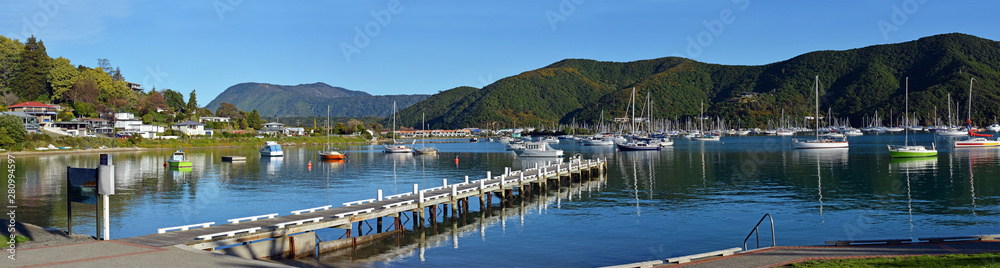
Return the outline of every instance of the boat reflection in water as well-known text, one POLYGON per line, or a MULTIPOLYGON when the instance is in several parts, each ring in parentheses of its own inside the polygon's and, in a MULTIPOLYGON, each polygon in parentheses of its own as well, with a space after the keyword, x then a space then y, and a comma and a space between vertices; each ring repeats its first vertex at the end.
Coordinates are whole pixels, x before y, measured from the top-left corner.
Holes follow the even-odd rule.
POLYGON ((261 157, 260 159, 261 165, 265 167, 265 170, 268 175, 276 175, 281 169, 284 158, 282 157, 261 157))

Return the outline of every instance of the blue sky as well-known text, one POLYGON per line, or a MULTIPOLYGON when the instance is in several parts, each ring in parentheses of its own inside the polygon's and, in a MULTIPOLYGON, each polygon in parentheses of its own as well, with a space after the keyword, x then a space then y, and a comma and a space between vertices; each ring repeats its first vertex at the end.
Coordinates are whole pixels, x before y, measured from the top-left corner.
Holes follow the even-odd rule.
POLYGON ((143 84, 143 88, 173 89, 186 95, 196 88, 200 105, 205 105, 229 86, 243 82, 260 82, 291 85, 318 82, 376 94, 431 94, 459 86, 481 87, 498 79, 545 66, 564 58, 584 58, 605 61, 631 61, 676 55, 710 63, 756 65, 780 61, 814 50, 838 50, 906 41, 937 34, 959 32, 994 40, 1000 39, 995 17, 1000 1, 877 0, 859 1, 660 0, 614 1, 578 0, 544 1, 414 1, 410 0, 276 1, 210 0, 198 1, 131 1, 119 0, 85 1, 59 0, 23 1, 4 0, 0 5, 0 34, 23 40, 32 33, 44 41, 51 57, 65 56, 76 65, 96 66, 98 58, 108 58, 129 81, 143 84))

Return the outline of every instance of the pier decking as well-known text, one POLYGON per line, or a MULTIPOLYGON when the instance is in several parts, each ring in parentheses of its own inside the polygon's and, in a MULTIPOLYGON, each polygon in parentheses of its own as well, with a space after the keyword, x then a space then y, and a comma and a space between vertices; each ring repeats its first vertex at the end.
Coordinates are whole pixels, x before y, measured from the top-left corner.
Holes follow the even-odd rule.
MULTIPOLYGON (((453 215, 468 211, 470 197, 478 197, 481 211, 494 195, 502 200, 513 197, 515 190, 521 195, 536 187, 543 191, 552 186, 557 187, 567 180, 572 188, 572 179, 577 176, 581 181, 594 175, 606 173, 607 159, 588 160, 574 158, 566 162, 540 166, 514 172, 507 167, 502 175, 493 176, 488 171, 483 179, 471 180, 466 176, 464 183, 448 184, 446 179, 441 186, 427 189, 420 189, 415 184, 412 192, 383 197, 380 190, 376 198, 345 203, 338 207, 330 205, 281 213, 274 213, 233 219, 229 219, 227 224, 213 225, 213 222, 161 228, 156 234, 120 239, 119 241, 155 247, 178 245, 187 245, 197 249, 210 250, 264 239, 288 237, 291 254, 316 248, 296 248, 294 235, 324 228, 338 228, 346 230, 346 237, 351 238, 355 223, 360 234, 362 221, 377 219, 377 231, 382 232, 382 217, 396 218, 391 224, 394 231, 405 229, 401 220, 404 212, 413 212, 414 228, 421 228, 429 217, 433 221, 440 212, 446 214, 449 206, 453 215)), ((254 256, 267 258, 271 256, 254 256)))

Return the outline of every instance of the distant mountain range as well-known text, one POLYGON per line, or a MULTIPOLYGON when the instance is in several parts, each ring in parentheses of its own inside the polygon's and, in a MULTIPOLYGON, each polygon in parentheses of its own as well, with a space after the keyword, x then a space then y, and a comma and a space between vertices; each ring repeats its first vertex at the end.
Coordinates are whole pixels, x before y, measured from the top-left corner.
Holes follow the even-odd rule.
POLYGON ((605 62, 583 59, 566 59, 542 68, 504 78, 482 88, 460 87, 438 93, 399 112, 398 121, 399 126, 418 127, 424 113, 431 128, 446 128, 500 126, 551 126, 558 123, 595 123, 604 111, 604 118, 626 117, 633 87, 637 92, 638 111, 645 106, 647 93, 651 98, 653 118, 684 118, 698 115, 702 102, 707 116, 724 118, 735 127, 738 121, 745 126, 765 126, 770 121, 775 123, 782 112, 798 121, 814 110, 814 78, 819 75, 822 115, 831 107, 833 118, 848 118, 853 126, 861 126, 863 120, 877 111, 880 117, 899 122, 904 106, 904 80, 909 77, 909 100, 911 114, 919 119, 921 124, 930 124, 935 113, 939 119, 947 115, 947 95, 951 93, 953 110, 958 102, 963 119, 966 110, 970 78, 975 78, 972 121, 977 125, 993 124, 1000 110, 1000 43, 966 34, 943 34, 897 44, 879 45, 842 51, 816 51, 766 65, 742 66, 711 64, 678 57, 670 57, 629 62, 605 62))
POLYGON ((260 115, 270 117, 289 117, 326 116, 327 106, 331 108, 331 115, 337 117, 365 117, 369 116, 386 117, 392 114, 392 104, 395 100, 399 109, 403 108, 428 98, 431 95, 389 95, 375 96, 362 91, 354 91, 339 87, 334 87, 324 83, 302 84, 293 86, 277 85, 262 83, 241 83, 228 88, 205 107, 214 111, 224 102, 233 104, 241 110, 248 111, 257 110, 260 115))

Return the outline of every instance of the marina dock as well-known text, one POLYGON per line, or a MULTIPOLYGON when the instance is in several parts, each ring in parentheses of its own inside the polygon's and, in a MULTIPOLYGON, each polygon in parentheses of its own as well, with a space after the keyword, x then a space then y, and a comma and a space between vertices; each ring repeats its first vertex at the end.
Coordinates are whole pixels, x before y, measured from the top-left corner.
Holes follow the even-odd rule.
POLYGON ((494 197, 502 201, 520 196, 529 198, 532 190, 545 191, 566 186, 573 188, 575 181, 582 183, 606 173, 607 160, 573 158, 566 162, 543 165, 517 171, 507 168, 502 174, 494 176, 488 171, 483 178, 470 180, 466 175, 464 182, 451 184, 444 179, 441 186, 421 190, 415 183, 412 192, 383 197, 380 189, 375 198, 344 203, 340 206, 329 205, 281 213, 271 213, 227 220, 221 224, 210 222, 157 229, 157 233, 122 239, 118 241, 154 247, 185 245, 198 249, 257 259, 284 258, 312 255, 318 246, 321 250, 333 247, 323 246, 312 231, 327 228, 345 229, 343 240, 321 242, 357 245, 364 229, 375 230, 377 234, 385 232, 399 232, 404 230, 403 221, 406 212, 412 213, 413 228, 423 228, 429 221, 433 225, 440 214, 448 217, 449 208, 452 216, 469 212, 470 198, 477 197, 481 211, 489 207, 494 197), (387 229, 383 227, 383 218, 391 218, 387 229), (370 226, 369 220, 375 220, 375 227, 370 226))

